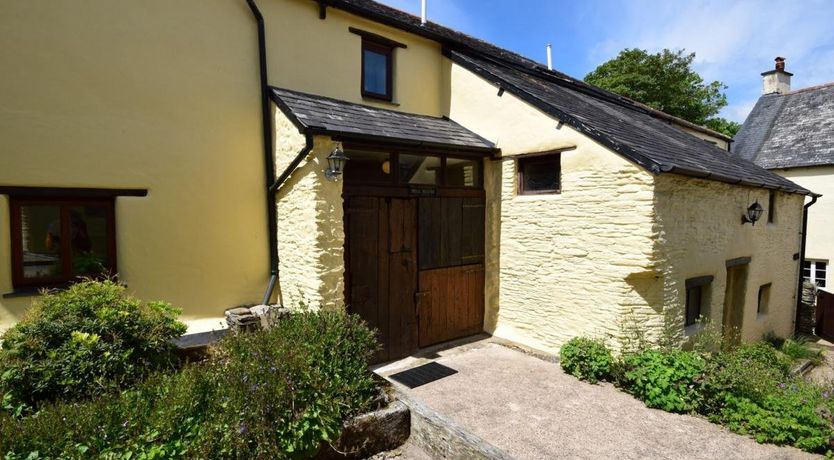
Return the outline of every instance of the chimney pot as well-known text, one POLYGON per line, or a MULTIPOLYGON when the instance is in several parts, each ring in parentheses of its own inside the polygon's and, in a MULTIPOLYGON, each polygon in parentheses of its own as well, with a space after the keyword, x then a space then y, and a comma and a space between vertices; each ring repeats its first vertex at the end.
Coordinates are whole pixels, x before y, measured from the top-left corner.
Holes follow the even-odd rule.
POLYGON ((775 65, 775 69, 780 71, 784 71, 785 69, 785 58, 783 57, 776 57, 775 60, 776 64, 775 65))

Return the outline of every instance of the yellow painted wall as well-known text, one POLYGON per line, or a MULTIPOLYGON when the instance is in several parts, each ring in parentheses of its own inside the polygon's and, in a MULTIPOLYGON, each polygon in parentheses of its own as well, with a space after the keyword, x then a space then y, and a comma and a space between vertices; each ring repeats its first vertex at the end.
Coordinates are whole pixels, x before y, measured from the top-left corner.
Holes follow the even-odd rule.
MULTIPOLYGON (((215 327, 225 308, 260 301, 269 275, 255 22, 244 0, 90 0, 82 3, 60 0, 7 0, 0 3, 0 134, 0 185, 72 187, 148 188, 145 198, 118 198, 116 208, 119 273, 132 292, 143 298, 167 300, 184 308, 184 318, 200 329, 215 327)), ((330 8, 326 21, 318 20, 318 6, 310 0, 259 0, 266 20, 271 84, 360 102, 360 36, 348 32, 349 25, 374 32, 409 45, 395 52, 395 104, 371 104, 399 110, 435 115, 443 114, 445 90, 440 45, 330 8)), ((0 294, 11 291, 7 200, 0 196, 0 294)), ((0 330, 15 323, 32 298, 0 298, 0 330)))
POLYGON ((266 19, 267 45, 271 83, 276 86, 333 97, 338 99, 409 112, 438 116, 442 115, 444 105, 442 86, 443 82, 441 45, 418 36, 355 16, 334 8, 328 8, 326 20, 319 19, 319 8, 316 2, 309 0, 259 0, 259 4, 266 19), (379 102, 373 99, 362 99, 360 90, 361 68, 361 37, 349 31, 347 27, 353 27, 380 35, 408 46, 394 50, 394 86, 393 103, 379 102))
POLYGON ((726 283, 726 261, 740 257, 750 257, 745 304, 743 334, 744 340, 756 340, 769 330, 786 337, 792 334, 795 317, 795 294, 798 280, 797 263, 793 257, 799 250, 803 196, 778 192, 776 222, 768 224, 766 213, 755 226, 741 223, 741 218, 750 204, 757 200, 767 208, 768 190, 743 187, 664 173, 656 178, 656 216, 658 228, 658 243, 657 264, 664 277, 665 305, 678 307, 677 314, 683 324, 682 308, 685 302, 685 279, 707 275, 714 276, 711 292, 709 317, 716 323, 721 324, 726 283), (763 315, 756 315, 759 286, 772 282, 769 313, 763 315))
POLYGON ((576 335, 610 336, 619 334, 619 319, 624 311, 647 306, 647 301, 633 285, 633 278, 640 278, 651 263, 654 249, 652 175, 567 126, 557 129, 557 121, 506 92, 500 98, 495 87, 459 66, 451 64, 450 118, 496 143, 502 150, 503 158, 488 163, 485 176, 487 194, 486 329, 496 335, 547 351, 556 352, 561 343, 576 335), (554 195, 517 196, 514 155, 575 146, 562 154, 562 193, 554 195))
MULTIPOLYGON (((806 251, 806 258, 834 262, 834 179, 834 166, 827 166, 823 167, 801 168, 783 170, 775 170, 774 172, 806 188, 822 195, 815 204, 809 208, 808 223, 808 233, 806 251)), ((834 274, 830 267, 827 272, 826 286, 829 291, 834 287, 834 274)))
MULTIPOLYGON (((313 308, 344 306, 344 235, 342 194, 342 180, 328 180, 323 173, 327 168, 327 157, 336 145, 328 136, 315 136, 312 151, 277 192, 278 239, 280 260, 280 282, 277 292, 280 302, 287 306, 296 307, 302 302, 313 308)), ((276 131, 276 164, 279 175, 306 144, 305 139, 277 107, 274 111, 276 131)))
MULTIPOLYGON (((0 61, 4 65, 0 77, 0 184, 33 186, 147 188, 150 194, 143 198, 118 198, 116 208, 119 273, 131 291, 142 298, 167 300, 185 309, 185 319, 220 317, 224 308, 260 300, 267 279, 268 267, 255 31, 245 2, 207 0, 87 1, 82 7, 77 2, 41 0, 11 0, 0 3, 0 61)), ((0 210, 0 293, 12 291, 8 250, 8 212, 4 204, 0 210)), ((32 298, 0 299, 0 327, 5 328, 18 319, 32 298)), ((205 326, 215 326, 218 320, 211 318, 205 326)))

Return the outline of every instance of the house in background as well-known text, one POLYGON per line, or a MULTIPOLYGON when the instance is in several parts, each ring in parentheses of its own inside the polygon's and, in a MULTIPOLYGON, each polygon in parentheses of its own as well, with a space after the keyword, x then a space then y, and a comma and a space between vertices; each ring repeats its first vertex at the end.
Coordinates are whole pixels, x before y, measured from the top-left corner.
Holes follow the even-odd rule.
POLYGON ((370 0, 273 0, 89 1, 82 15, 73 5, 42 0, 12 0, 0 4, 0 34, 5 71, 0 76, 0 217, 0 323, 7 327, 17 321, 39 287, 58 287, 83 273, 116 271, 138 297, 166 299, 182 307, 193 331, 215 327, 226 307, 265 302, 349 309, 379 330, 384 349, 378 359, 394 359, 426 346, 483 331, 551 352, 575 335, 620 335, 624 319, 636 321, 652 338, 671 325, 682 340, 698 332, 697 318, 704 315, 751 340, 770 330, 784 336, 793 333, 802 209, 810 190, 727 152, 730 139, 548 69, 533 60, 370 0), (777 219, 756 224, 764 203, 777 219))
MULTIPOLYGON (((785 71, 785 59, 777 56, 775 69, 763 73, 763 93, 736 136, 732 151, 739 156, 822 195, 818 202, 808 209, 808 225, 803 277, 821 287, 831 289, 834 285, 834 276, 829 266, 834 257, 834 170, 834 83, 795 90, 791 90, 791 73, 785 71)), ((780 216, 769 216, 769 220, 778 220, 780 216)))

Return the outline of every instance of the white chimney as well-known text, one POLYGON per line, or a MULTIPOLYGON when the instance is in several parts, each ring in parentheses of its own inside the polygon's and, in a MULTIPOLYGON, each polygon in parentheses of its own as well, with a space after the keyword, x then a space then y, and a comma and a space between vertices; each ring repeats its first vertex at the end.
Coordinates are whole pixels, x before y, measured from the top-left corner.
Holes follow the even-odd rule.
POLYGON ((426 14, 427 6, 427 0, 421 0, 421 25, 425 25, 427 21, 427 12, 426 14))
POLYGON ((548 70, 553 70, 552 63, 552 46, 549 42, 546 47, 547 61, 547 66, 548 70))
POLYGON ((785 71, 785 58, 781 57, 775 57, 775 69, 762 73, 763 81, 763 94, 770 94, 775 93, 780 94, 784 94, 790 91, 791 87, 791 77, 793 74, 785 71))

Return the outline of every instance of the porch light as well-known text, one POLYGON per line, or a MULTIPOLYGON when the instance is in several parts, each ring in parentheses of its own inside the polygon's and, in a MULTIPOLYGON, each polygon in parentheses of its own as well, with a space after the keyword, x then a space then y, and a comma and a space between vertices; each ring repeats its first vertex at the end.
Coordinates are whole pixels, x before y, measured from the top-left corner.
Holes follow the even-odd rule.
POLYGON ((749 223, 754 226, 755 224, 760 218, 763 213, 763 207, 756 201, 747 208, 746 214, 742 216, 742 224, 749 223))
POLYGON ((337 142, 336 146, 327 158, 328 164, 328 169, 325 171, 325 175, 328 179, 335 180, 343 174, 345 165, 348 160, 348 158, 343 150, 341 142, 337 142))

